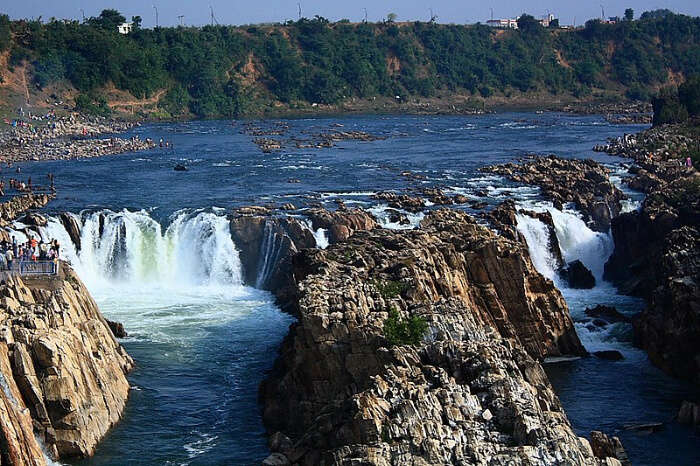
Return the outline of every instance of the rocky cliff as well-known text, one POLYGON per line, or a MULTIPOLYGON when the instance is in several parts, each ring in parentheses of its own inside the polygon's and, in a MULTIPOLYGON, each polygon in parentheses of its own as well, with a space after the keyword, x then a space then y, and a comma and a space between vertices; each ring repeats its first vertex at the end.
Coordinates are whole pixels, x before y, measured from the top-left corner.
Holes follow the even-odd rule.
POLYGON ((612 230, 615 241, 615 251, 606 266, 606 277, 612 280, 625 291, 647 298, 648 306, 633 322, 635 329, 635 343, 647 350, 652 361, 667 372, 676 376, 700 382, 700 234, 698 230, 700 223, 700 177, 692 176, 661 185, 650 193, 640 210, 622 215, 612 221, 612 230))
POLYGON ((633 320, 635 343, 647 351, 652 362, 670 374, 700 383, 700 229, 700 174, 694 169, 683 166, 686 158, 696 145, 698 127, 689 125, 666 125, 652 128, 635 135, 626 135, 596 149, 633 159, 636 163, 629 170, 633 176, 628 182, 630 187, 645 192, 647 196, 639 210, 621 215, 613 219, 611 227, 616 249, 605 267, 605 277, 613 281, 625 292, 647 298, 647 308, 633 320))
MULTIPOLYGON (((552 283, 535 271, 523 244, 494 234, 462 212, 443 210, 428 214, 420 230, 402 232, 379 229, 357 232, 346 241, 322 250, 306 250, 293 258, 293 270, 298 290, 298 321, 284 342, 273 373, 262 385, 260 395, 273 453, 265 464, 538 464, 600 464, 587 441, 575 435, 537 359, 548 356, 585 353, 575 332, 564 300, 552 283), (390 313, 397 312, 403 323, 415 318, 428 325, 417 345, 392 343, 385 330, 390 313)), ((620 464, 609 457, 605 464, 620 464)))
POLYGON ((0 290, 0 374, 3 390, 0 394, 0 407, 2 464, 20 465, 39 465, 47 463, 39 445, 43 444, 48 455, 55 458, 91 456, 97 443, 120 418, 129 393, 129 385, 125 376, 132 366, 132 360, 115 339, 87 290, 77 276, 66 264, 62 264, 60 274, 54 277, 24 278, 4 275, 0 290))

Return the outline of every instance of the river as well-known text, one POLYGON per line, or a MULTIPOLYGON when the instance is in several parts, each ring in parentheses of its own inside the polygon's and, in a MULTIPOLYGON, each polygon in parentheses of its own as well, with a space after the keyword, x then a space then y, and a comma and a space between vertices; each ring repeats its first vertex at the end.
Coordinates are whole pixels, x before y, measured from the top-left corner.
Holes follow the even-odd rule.
MULTIPOLYGON (((42 233, 48 238, 59 238, 68 257, 108 318, 122 322, 130 335, 122 342, 137 364, 129 379, 133 390, 123 419, 99 446, 95 456, 78 464, 92 465, 165 465, 256 464, 268 454, 257 402, 257 386, 274 362, 276 350, 293 319, 275 307, 271 294, 242 285, 239 257, 228 231, 226 215, 235 206, 266 203, 334 206, 337 200, 371 209, 390 228, 383 206, 368 197, 376 191, 441 186, 448 192, 476 196, 492 205, 512 196, 522 207, 551 210, 565 259, 580 259, 598 276, 598 287, 587 291, 571 290, 555 276, 541 223, 522 215, 518 227, 525 236, 537 269, 557 282, 570 307, 582 341, 588 350, 617 349, 626 359, 615 362, 592 358, 546 364, 546 369, 578 434, 586 436, 593 428, 620 436, 635 465, 696 464, 700 459, 697 436, 689 429, 668 422, 662 431, 645 436, 622 428, 629 423, 670 421, 683 399, 697 397, 692 388, 668 377, 650 365, 644 353, 632 347, 630 326, 622 323, 599 331, 585 322, 584 308, 607 303, 630 315, 642 309, 642 301, 620 295, 601 279, 603 264, 612 251, 612 237, 590 231, 573 210, 558 211, 542 201, 536 188, 515 185, 498 177, 477 172, 481 166, 511 161, 530 153, 594 159, 611 167, 620 179, 622 160, 590 150, 608 137, 641 130, 639 125, 610 125, 600 117, 547 113, 505 113, 480 116, 361 116, 289 120, 286 138, 302 139, 327 130, 361 130, 383 138, 373 142, 343 141, 327 149, 299 149, 293 144, 278 152, 262 153, 239 121, 205 121, 143 125, 125 134, 172 142, 173 147, 92 159, 21 164, 23 178, 30 175, 36 184, 54 173, 59 196, 47 209, 48 215, 71 211, 80 222, 82 248, 77 252, 55 216, 42 233), (186 173, 172 170, 177 163, 187 165, 186 173)), ((640 197, 634 195, 627 208, 634 208, 640 197)), ((413 215, 412 226, 422 217, 413 215)), ((322 243, 323 232, 314 232, 322 243)))

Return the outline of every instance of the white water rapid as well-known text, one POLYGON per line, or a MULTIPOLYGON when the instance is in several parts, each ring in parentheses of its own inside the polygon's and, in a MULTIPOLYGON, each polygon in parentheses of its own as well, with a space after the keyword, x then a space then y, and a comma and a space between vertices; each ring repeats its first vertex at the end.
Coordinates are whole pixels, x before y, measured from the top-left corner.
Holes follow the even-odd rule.
POLYGON ((616 307, 621 312, 630 314, 640 310, 642 305, 639 299, 618 294, 614 286, 603 280, 604 266, 614 249, 614 242, 610 233, 595 232, 588 227, 576 211, 568 209, 559 210, 546 203, 527 204, 526 209, 542 212, 547 211, 551 213, 556 235, 564 262, 579 260, 592 272, 596 280, 596 286, 592 289, 571 289, 568 284, 557 272, 559 264, 550 244, 548 228, 542 221, 521 213, 517 214, 517 227, 526 239, 533 263, 538 271, 548 278, 552 279, 564 296, 576 325, 578 335, 588 351, 615 349, 620 351, 627 357, 641 357, 640 352, 634 349, 628 344, 630 328, 628 324, 615 323, 603 328, 593 326, 585 314, 585 310, 598 304, 616 307))

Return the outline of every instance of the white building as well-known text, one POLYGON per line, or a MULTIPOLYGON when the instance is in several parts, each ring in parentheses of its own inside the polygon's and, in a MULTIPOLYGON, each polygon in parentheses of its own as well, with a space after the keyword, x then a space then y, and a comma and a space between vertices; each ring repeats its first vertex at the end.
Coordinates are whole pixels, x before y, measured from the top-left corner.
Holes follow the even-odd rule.
POLYGON ((508 29, 518 29, 517 19, 493 19, 486 21, 487 25, 495 28, 508 29))
POLYGON ((128 34, 132 31, 133 25, 134 24, 130 22, 126 22, 119 25, 118 26, 118 32, 121 34, 128 34))

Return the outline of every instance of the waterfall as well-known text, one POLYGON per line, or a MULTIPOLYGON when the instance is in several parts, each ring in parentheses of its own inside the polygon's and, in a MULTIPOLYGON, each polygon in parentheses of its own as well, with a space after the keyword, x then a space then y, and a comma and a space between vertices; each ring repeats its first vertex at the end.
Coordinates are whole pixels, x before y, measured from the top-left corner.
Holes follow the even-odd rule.
POLYGON ((270 222, 266 220, 265 223, 263 237, 260 248, 260 254, 261 262, 259 262, 258 274, 256 280, 256 287, 262 289, 268 280, 279 259, 282 249, 283 237, 277 234, 270 222))
POLYGON ((170 289, 197 286, 225 286, 242 284, 241 269, 237 250, 230 236, 228 220, 223 216, 204 211, 191 212, 181 211, 173 215, 169 226, 163 232, 163 227, 145 211, 104 211, 84 213, 79 217, 75 217, 81 227, 81 250, 77 251, 62 223, 56 218, 50 218, 48 224, 40 230, 43 240, 58 239, 61 244, 63 257, 69 260, 78 273, 88 284, 121 283, 170 289))
POLYGON ((614 245, 611 234, 592 231, 579 216, 576 212, 567 209, 559 210, 548 204, 528 204, 527 209, 550 212, 561 253, 565 262, 579 260, 592 272, 596 279, 596 286, 592 289, 570 289, 568 283, 557 274, 557 261, 549 243, 549 231, 547 226, 539 220, 520 213, 516 214, 518 231, 525 237, 533 264, 538 271, 548 278, 552 279, 567 301, 579 337, 588 351, 613 349, 620 350, 629 355, 633 351, 625 342, 630 340, 629 324, 617 323, 601 328, 592 325, 589 318, 585 315, 585 309, 600 304, 613 306, 625 314, 631 314, 638 311, 642 305, 639 299, 620 295, 611 284, 603 280, 604 265, 613 251, 614 245))
POLYGON ((532 217, 518 213, 516 214, 517 224, 517 229, 526 239, 530 256, 535 267, 541 274, 559 284, 557 272, 558 266, 558 262, 552 251, 549 238, 549 232, 547 226, 541 221, 532 217))
MULTIPOLYGON (((592 231, 586 224, 575 212, 566 209, 562 211, 550 206, 537 209, 551 212, 556 235, 564 261, 568 263, 578 259, 592 272, 598 284, 603 281, 604 266, 614 249, 614 243, 610 234, 592 231)), ((523 214, 516 214, 518 229, 526 239, 533 263, 538 271, 555 282, 560 288, 565 285, 559 282, 557 275, 557 262, 549 243, 549 232, 547 226, 539 220, 523 214)))

